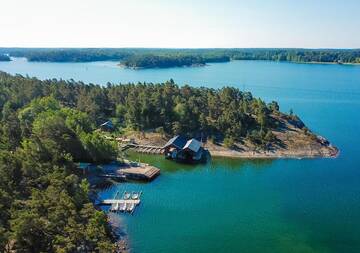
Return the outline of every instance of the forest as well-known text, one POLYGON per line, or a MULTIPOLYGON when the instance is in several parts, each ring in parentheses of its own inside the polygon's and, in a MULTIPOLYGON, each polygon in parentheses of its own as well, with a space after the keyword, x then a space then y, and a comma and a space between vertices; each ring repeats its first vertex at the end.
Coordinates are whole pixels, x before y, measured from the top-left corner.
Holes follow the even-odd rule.
POLYGON ((89 198, 90 185, 81 175, 77 168, 77 161, 106 162, 116 158, 116 149, 113 143, 103 139, 101 135, 94 131, 94 125, 85 113, 73 108, 63 106, 53 96, 46 96, 48 87, 33 79, 14 77, 1 73, 0 78, 1 123, 0 132, 0 252, 29 252, 33 253, 44 252, 112 252, 115 239, 108 224, 106 215, 101 211, 96 210, 89 198))
POLYGON ((105 163, 116 159, 118 152, 115 144, 105 138, 97 129, 104 121, 111 119, 116 127, 115 131, 119 134, 130 129, 134 131, 155 131, 166 135, 183 134, 190 136, 201 136, 226 142, 233 142, 245 138, 262 146, 275 141, 271 129, 279 127, 272 115, 280 114, 286 117, 297 117, 279 112, 279 105, 274 101, 268 104, 246 92, 230 87, 215 89, 201 87, 179 86, 171 80, 164 83, 108 84, 104 86, 79 82, 52 79, 42 81, 38 79, 0 72, 0 252, 9 252, 12 248, 19 252, 111 252, 113 248, 113 237, 104 213, 95 209, 89 198, 89 183, 81 177, 76 165, 79 162, 105 163))
MULTIPOLYGON (((105 87, 93 84, 85 84, 81 82, 58 80, 54 79, 42 81, 35 78, 29 78, 18 75, 13 76, 1 72, 1 88, 0 109, 6 108, 9 103, 13 104, 22 121, 29 115, 33 117, 33 113, 24 113, 31 109, 24 108, 25 105, 30 106, 39 103, 36 99, 45 97, 58 107, 61 114, 68 114, 67 110, 84 113, 77 117, 86 115, 92 126, 82 127, 86 129, 94 128, 108 119, 112 119, 119 130, 124 129, 133 129, 138 131, 155 130, 171 135, 181 133, 192 135, 200 134, 220 138, 227 137, 237 139, 259 132, 265 133, 276 125, 271 113, 280 113, 278 104, 274 102, 267 104, 259 98, 254 98, 250 92, 243 92, 236 88, 230 87, 224 87, 220 89, 204 88, 206 87, 195 88, 187 85, 179 86, 172 80, 162 83, 142 83, 114 84, 108 83, 105 87), (19 111, 21 107, 25 112, 19 111)), ((23 134, 32 131, 22 127, 23 134)), ((25 125, 31 125, 27 119, 25 125)), ((92 131, 84 131, 88 134, 92 131)))
POLYGON ((278 61, 299 62, 340 63, 360 63, 360 49, 295 49, 287 48, 283 49, 251 48, 233 48, 223 49, 219 48, 209 49, 174 49, 140 48, 56 48, 52 49, 46 48, 0 48, 0 54, 8 54, 14 57, 25 57, 30 61, 53 62, 78 62, 101 61, 109 60, 114 61, 118 61, 124 66, 132 68, 162 68, 184 66, 202 65, 213 62, 226 62, 232 60, 261 60, 278 61))
POLYGON ((129 56, 124 58, 121 63, 123 66, 131 68, 167 68, 171 67, 194 66, 202 66, 210 62, 224 62, 231 61, 229 57, 225 56, 205 55, 206 56, 196 55, 177 54, 175 55, 172 54, 162 55, 144 54, 140 55, 136 54, 136 55, 129 56))

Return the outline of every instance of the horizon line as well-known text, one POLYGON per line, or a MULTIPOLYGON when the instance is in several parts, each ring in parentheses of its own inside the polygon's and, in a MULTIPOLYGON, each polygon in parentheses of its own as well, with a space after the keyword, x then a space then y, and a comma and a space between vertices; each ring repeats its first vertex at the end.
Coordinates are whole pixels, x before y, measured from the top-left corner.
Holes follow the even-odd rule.
POLYGON ((178 50, 195 49, 193 50, 200 49, 275 49, 273 50, 280 49, 293 49, 316 50, 360 50, 360 46, 359 48, 344 47, 133 47, 129 46, 123 47, 89 47, 83 46, 85 47, 80 47, 74 46, 76 47, 68 46, 55 46, 57 47, 47 46, 44 47, 40 46, 4 46, 0 46, 0 49, 163 49, 178 50))

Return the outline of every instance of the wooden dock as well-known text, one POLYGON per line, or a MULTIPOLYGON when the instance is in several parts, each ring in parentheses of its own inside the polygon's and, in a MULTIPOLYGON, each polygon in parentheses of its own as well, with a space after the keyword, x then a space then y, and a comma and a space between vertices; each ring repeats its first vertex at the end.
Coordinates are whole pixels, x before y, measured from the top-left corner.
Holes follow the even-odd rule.
POLYGON ((164 152, 164 148, 160 146, 147 145, 143 145, 132 143, 128 143, 122 146, 121 145, 121 150, 124 151, 128 149, 130 149, 134 151, 139 153, 154 154, 163 154, 164 152))
POLYGON ((105 177, 109 177, 128 180, 135 180, 150 181, 156 178, 160 173, 160 169, 151 165, 144 163, 137 162, 124 159, 122 165, 120 165, 116 171, 108 175, 102 175, 105 177))
POLYGON ((147 164, 141 164, 141 166, 134 166, 122 168, 117 169, 117 174, 126 178, 126 179, 135 180, 141 180, 150 181, 152 180, 160 174, 160 169, 157 168, 153 166, 151 166, 147 164))
POLYGON ((164 152, 164 147, 160 146, 148 145, 137 144, 134 139, 129 139, 120 137, 116 137, 108 136, 105 135, 105 138, 110 140, 114 140, 118 142, 119 147, 121 151, 124 151, 128 149, 134 150, 136 152, 150 154, 163 154, 164 152))

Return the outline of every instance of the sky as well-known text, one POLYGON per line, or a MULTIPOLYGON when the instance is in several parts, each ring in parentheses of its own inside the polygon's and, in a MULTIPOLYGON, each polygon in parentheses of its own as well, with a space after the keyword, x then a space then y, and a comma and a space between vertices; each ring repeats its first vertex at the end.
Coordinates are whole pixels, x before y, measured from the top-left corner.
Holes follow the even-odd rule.
POLYGON ((154 47, 177 48, 225 48, 229 47, 246 48, 262 47, 271 48, 360 48, 360 1, 356 0, 252 0, 245 1, 239 0, 172 0, 13 0, 0 0, 1 11, 0 18, 0 47, 154 47))

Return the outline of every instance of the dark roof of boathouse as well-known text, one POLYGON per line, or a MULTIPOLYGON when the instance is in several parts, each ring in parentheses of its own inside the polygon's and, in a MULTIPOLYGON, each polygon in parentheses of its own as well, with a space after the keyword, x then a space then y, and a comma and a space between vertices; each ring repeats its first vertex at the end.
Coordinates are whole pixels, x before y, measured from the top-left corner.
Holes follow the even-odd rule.
POLYGON ((181 149, 186 145, 187 141, 187 140, 184 136, 178 135, 174 137, 169 140, 164 146, 164 148, 166 148, 172 146, 176 147, 177 149, 181 149))

